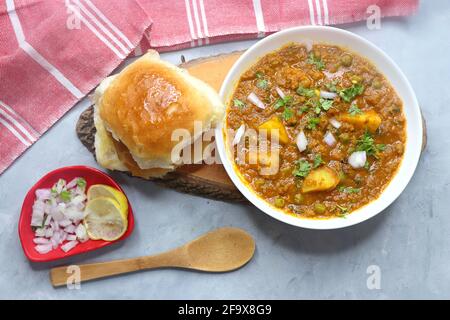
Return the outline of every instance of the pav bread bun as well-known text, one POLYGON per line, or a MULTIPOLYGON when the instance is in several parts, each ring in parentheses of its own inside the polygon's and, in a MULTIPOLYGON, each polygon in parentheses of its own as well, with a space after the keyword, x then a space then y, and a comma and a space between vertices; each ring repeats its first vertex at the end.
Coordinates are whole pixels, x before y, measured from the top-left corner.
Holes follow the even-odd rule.
POLYGON ((160 59, 156 51, 151 50, 124 69, 117 75, 105 79, 97 89, 94 95, 95 109, 95 123, 97 130, 95 145, 97 161, 103 166, 113 170, 130 171, 135 175, 148 177, 159 177, 181 165, 181 152, 177 153, 172 152, 176 146, 179 150, 188 146, 201 137, 203 133, 213 128, 223 115, 224 107, 216 92, 211 87, 200 80, 192 76, 186 71, 160 59), (188 133, 189 139, 184 139, 181 145, 179 139, 172 136, 176 129, 188 133))

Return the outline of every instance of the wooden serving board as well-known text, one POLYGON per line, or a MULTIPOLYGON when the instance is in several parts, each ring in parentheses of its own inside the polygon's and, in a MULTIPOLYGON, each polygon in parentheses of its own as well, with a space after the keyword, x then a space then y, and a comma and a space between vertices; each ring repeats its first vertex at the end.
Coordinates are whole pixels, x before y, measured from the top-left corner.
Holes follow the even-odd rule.
MULTIPOLYGON (((209 165, 201 164, 195 165, 187 165, 179 167, 176 171, 169 173, 161 179, 152 179, 152 181, 167 187, 183 192, 221 200, 240 201, 246 200, 231 181, 222 165, 218 164, 209 165)), ((219 55, 211 57, 197 59, 186 62, 183 56, 181 58, 182 62, 179 66, 188 70, 190 74, 204 81, 209 84, 219 92, 222 83, 229 70, 243 52, 234 52, 232 53, 219 55)), ((79 138, 89 151, 95 155, 94 139, 95 129, 93 118, 93 108, 92 106, 81 114, 76 127, 76 131, 79 138)), ((425 122, 424 121, 423 144, 423 149, 425 148, 426 140, 425 122)))

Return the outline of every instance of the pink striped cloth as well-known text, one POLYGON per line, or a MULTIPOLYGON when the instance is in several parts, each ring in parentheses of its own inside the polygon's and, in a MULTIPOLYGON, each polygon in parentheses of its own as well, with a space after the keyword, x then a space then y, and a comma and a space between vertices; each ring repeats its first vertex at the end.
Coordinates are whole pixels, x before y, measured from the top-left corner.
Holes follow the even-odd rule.
POLYGON ((299 25, 322 25, 346 23, 362 20, 378 10, 381 16, 403 16, 413 14, 419 5, 417 0, 202 0, 41 0, 0 0, 0 174, 74 105, 93 89, 102 79, 108 75, 130 54, 139 55, 149 48, 155 48, 160 52, 227 41, 257 38, 288 27, 299 25))

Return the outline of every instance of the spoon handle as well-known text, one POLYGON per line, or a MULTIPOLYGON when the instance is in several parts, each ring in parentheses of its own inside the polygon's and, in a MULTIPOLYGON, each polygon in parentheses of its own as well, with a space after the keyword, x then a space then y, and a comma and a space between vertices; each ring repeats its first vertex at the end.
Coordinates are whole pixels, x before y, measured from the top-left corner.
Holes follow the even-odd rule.
POLYGON ((50 272, 50 278, 51 282, 54 287, 63 286, 72 283, 76 281, 80 282, 133 272, 147 269, 151 269, 165 267, 183 267, 183 258, 181 247, 174 250, 156 255, 128 259, 116 260, 112 261, 80 265, 76 265, 77 269, 70 266, 65 266, 52 268, 50 272))

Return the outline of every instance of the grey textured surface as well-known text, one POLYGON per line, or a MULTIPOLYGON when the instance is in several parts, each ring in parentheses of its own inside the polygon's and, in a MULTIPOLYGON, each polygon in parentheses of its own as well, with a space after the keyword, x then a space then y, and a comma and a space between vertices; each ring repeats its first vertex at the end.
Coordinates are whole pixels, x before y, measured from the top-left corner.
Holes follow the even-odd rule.
MULTIPOLYGON (((401 196, 384 212, 371 220, 356 226, 336 231, 313 231, 300 229, 283 224, 250 206, 214 201, 178 193, 149 183, 120 174, 112 174, 126 191, 134 208, 136 221, 135 231, 126 241, 101 250, 54 263, 40 264, 29 263, 23 254, 17 234, 17 224, 23 197, 31 185, 47 172, 58 167, 77 164, 97 166, 91 155, 75 137, 75 124, 78 116, 87 106, 86 101, 78 104, 0 177, 0 298, 27 298, 40 299, 63 298, 155 298, 159 299, 184 298, 437 298, 450 297, 450 215, 448 211, 450 200, 450 155, 449 146, 450 92, 450 62, 448 55, 450 44, 447 25, 450 20, 450 1, 422 1, 418 16, 383 21, 381 30, 369 31, 363 23, 342 27, 365 37, 383 49, 396 61, 412 83, 422 107, 428 126, 428 145, 412 180, 401 196), (216 275, 174 270, 162 270, 139 273, 83 284, 80 290, 52 289, 48 278, 49 268, 55 265, 101 261, 155 253, 174 247, 209 230, 221 226, 237 226, 247 230, 256 238, 257 250, 254 259, 245 267, 237 272, 216 275), (381 271, 381 290, 369 290, 366 285, 367 269, 371 265, 378 265, 381 271)), ((247 48, 253 41, 224 44, 164 54, 164 58, 175 63, 183 53, 188 59, 247 48)))

